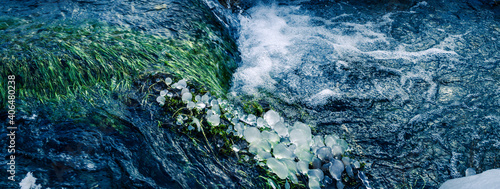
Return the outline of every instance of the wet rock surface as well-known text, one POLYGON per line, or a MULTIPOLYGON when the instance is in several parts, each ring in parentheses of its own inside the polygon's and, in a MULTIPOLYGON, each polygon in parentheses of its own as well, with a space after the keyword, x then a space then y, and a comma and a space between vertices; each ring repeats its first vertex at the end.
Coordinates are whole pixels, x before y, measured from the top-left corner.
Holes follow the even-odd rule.
MULTIPOLYGON (((359 63, 349 62, 352 66, 344 75, 349 78, 347 85, 357 90, 369 88, 375 89, 379 92, 361 97, 348 98, 342 97, 332 98, 325 106, 310 109, 309 113, 317 120, 319 132, 327 133, 332 132, 345 136, 353 148, 353 154, 372 165, 366 171, 375 188, 412 187, 438 188, 447 179, 465 176, 465 171, 469 166, 481 171, 500 167, 499 155, 500 145, 499 111, 500 59, 498 39, 500 35, 497 29, 499 22, 497 9, 487 3, 456 1, 444 4, 429 1, 425 4, 413 4, 391 14, 392 24, 383 30, 395 40, 394 44, 405 44, 405 51, 410 52, 424 51, 435 47, 456 52, 456 58, 434 57, 425 61, 407 62, 401 59, 378 60, 368 57, 359 63), (392 69, 413 72, 421 78, 404 81, 410 74, 400 75, 392 69)), ((329 80, 339 81, 341 73, 333 71, 329 80)), ((363 7, 359 12, 379 14, 369 8, 363 7)))
MULTIPOLYGON (((143 98, 142 93, 128 93, 126 98, 115 99, 107 102, 98 102, 91 107, 87 104, 81 103, 86 112, 81 117, 63 119, 52 122, 54 114, 64 114, 72 108, 62 107, 58 108, 44 105, 37 107, 33 114, 17 113, 21 118, 17 120, 16 159, 16 182, 1 180, 0 185, 6 187, 17 187, 20 180, 29 172, 33 172, 33 176, 37 179, 36 183, 44 187, 87 188, 239 188, 253 188, 259 185, 256 179, 258 174, 256 168, 240 162, 236 156, 221 153, 219 148, 216 144, 220 142, 217 138, 208 136, 207 140, 192 138, 179 131, 171 112, 165 114, 163 109, 153 103, 142 104, 138 101, 143 98)), ((6 132, 7 125, 2 125, 2 132, 6 132)), ((2 152, 7 159, 9 154, 2 152)), ((7 116, 4 111, 2 115, 7 116)))
MULTIPOLYGON (((137 103, 129 104, 114 102, 122 107, 109 108, 105 107, 94 109, 88 112, 88 116, 73 120, 62 120, 58 122, 48 122, 48 115, 56 113, 51 109, 46 110, 42 108, 38 110, 36 118, 23 118, 18 121, 17 148, 16 160, 17 182, 11 182, 3 180, 2 186, 15 187, 27 172, 33 172, 38 184, 47 187, 87 188, 197 188, 212 188, 221 187, 225 188, 252 187, 252 181, 236 171, 241 169, 237 158, 224 156, 220 157, 209 150, 208 144, 202 142, 196 143, 184 134, 175 131, 175 125, 168 125, 173 119, 166 119, 159 107, 151 106, 142 106, 137 103), (166 125, 159 126, 157 121, 164 121, 166 125), (114 129, 113 126, 120 126, 120 129, 114 129)), ((253 174, 248 169, 244 169, 249 174, 253 174)), ((137 102, 133 96, 130 101, 137 102)))
MULTIPOLYGON (((28 172, 32 172, 37 181, 44 188, 186 188, 256 188, 257 171, 252 167, 247 167, 239 162, 237 158, 230 155, 224 155, 210 149, 218 150, 216 138, 196 139, 178 131, 172 117, 173 112, 167 112, 159 107, 153 98, 144 97, 152 92, 146 90, 157 80, 156 75, 142 75, 136 77, 135 85, 124 93, 114 93, 91 102, 84 98, 77 98, 67 104, 37 103, 35 97, 24 98, 17 101, 19 105, 16 120, 17 131, 16 140, 16 181, 12 182, 6 179, 0 179, 1 188, 16 188, 28 172)), ((191 1, 175 1, 3 1, 0 6, 2 16, 22 18, 27 22, 38 22, 42 24, 56 21, 73 23, 89 19, 96 20, 115 26, 144 32, 150 34, 178 38, 196 38, 199 32, 200 23, 219 25, 203 2, 195 0, 191 1)), ((2 122, 1 133, 8 133, 6 122, 2 122)), ((3 149, 0 153, 7 161, 10 155, 3 149)), ((222 31, 214 31, 216 35, 224 35, 224 27, 219 27, 222 31)), ((6 109, 1 109, 1 117, 7 117, 6 109)), ((7 143, 2 143, 2 148, 7 149, 7 143)))

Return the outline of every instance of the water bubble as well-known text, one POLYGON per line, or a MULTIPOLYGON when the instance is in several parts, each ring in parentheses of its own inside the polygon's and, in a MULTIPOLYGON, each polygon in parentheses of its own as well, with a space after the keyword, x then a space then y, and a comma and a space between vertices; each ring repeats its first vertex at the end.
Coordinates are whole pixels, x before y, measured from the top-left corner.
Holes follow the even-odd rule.
POLYGON ((168 90, 164 90, 160 91, 160 96, 165 96, 168 92, 168 90))
POLYGON ((474 175, 476 175, 476 171, 472 168, 467 168, 465 172, 466 177, 474 175))
POLYGON ((332 164, 329 169, 329 172, 332 177, 338 181, 341 179, 341 175, 344 170, 344 166, 342 162, 342 161, 336 159, 332 161, 332 164))
POLYGON ((166 79, 165 77, 165 82, 168 86, 169 85, 172 83, 172 79, 168 77, 166 79))
POLYGON ((190 101, 188 102, 186 107, 190 110, 193 109, 196 105, 194 102, 190 101))
POLYGON ((275 158, 279 159, 288 158, 288 159, 292 158, 293 153, 285 146, 282 144, 277 144, 273 149, 273 153, 275 158))
POLYGON ((249 147, 249 152, 254 153, 258 153, 260 151, 271 152, 271 147, 268 141, 264 140, 258 140, 253 142, 252 142, 249 147))
POLYGON ((265 127, 266 123, 264 119, 260 117, 258 117, 256 123, 257 121, 257 127, 260 128, 265 127))
POLYGON ((309 177, 308 187, 311 189, 320 189, 320 184, 318 178, 314 177, 309 177))
POLYGON ((174 86, 175 84, 177 89, 182 89, 187 87, 187 83, 185 79, 183 79, 174 84, 174 86))
POLYGON ((307 162, 311 162, 312 160, 313 155, 308 151, 310 150, 305 150, 298 148, 295 150, 295 154, 299 160, 301 160, 307 162))
POLYGON ((244 137, 247 141, 247 142, 251 143, 255 141, 260 140, 261 136, 260 132, 257 128, 253 127, 248 127, 250 128, 245 129, 244 133, 244 137))
POLYGON ((206 104, 209 104, 210 98, 208 95, 208 93, 207 93, 201 97, 201 101, 206 104))
POLYGON ((196 102, 196 107, 199 111, 200 110, 204 109, 206 105, 202 102, 198 102, 197 104, 196 102))
POLYGON ((343 189, 344 187, 344 185, 341 180, 338 180, 336 184, 337 189, 343 189))
POLYGON ((285 123, 280 122, 274 126, 273 129, 277 132, 280 137, 287 137, 289 136, 288 129, 284 124, 285 123))
POLYGON ((207 119, 208 122, 213 126, 218 126, 220 123, 220 116, 216 114, 212 114, 214 115, 209 115, 207 119))
POLYGON ((201 96, 197 95, 195 97, 195 101, 198 102, 202 101, 201 100, 201 96))
POLYGON ((316 157, 314 157, 313 156, 312 163, 314 169, 318 169, 321 168, 321 163, 322 163, 320 159, 316 157))
POLYGON ((181 91, 181 95, 182 95, 189 92, 189 89, 187 88, 183 88, 181 91))
POLYGON ((355 160, 357 161, 355 161, 352 163, 355 168, 358 169, 361 167, 359 161, 355 160))
POLYGON ((182 100, 185 104, 186 103, 192 100, 192 94, 189 92, 185 93, 182 95, 182 100))
POLYGON ((247 123, 251 125, 254 125, 256 123, 256 119, 257 119, 255 115, 251 114, 249 114, 246 120, 247 123))
POLYGON ((309 166, 307 162, 305 161, 304 161, 301 160, 297 162, 297 167, 296 165, 298 172, 300 172, 302 174, 306 174, 309 170, 309 166))
POLYGON ((278 160, 274 158, 268 158, 266 163, 267 165, 271 170, 274 173, 281 179, 285 179, 288 175, 288 169, 283 163, 278 160))
POLYGON ((281 119, 278 113, 273 110, 271 110, 267 111, 264 115, 264 118, 267 123, 272 126, 273 126, 281 120, 281 119))
POLYGON ((165 99, 166 100, 164 96, 158 96, 156 99, 156 100, 162 107, 165 103, 165 99))
POLYGON ((308 171, 308 174, 309 178, 314 177, 318 179, 319 180, 323 180, 324 178, 324 174, 322 170, 318 169, 312 169, 308 171))
POLYGON ((333 155, 330 148, 325 146, 322 147, 317 150, 316 149, 316 154, 319 159, 323 161, 332 159, 333 157, 333 155))

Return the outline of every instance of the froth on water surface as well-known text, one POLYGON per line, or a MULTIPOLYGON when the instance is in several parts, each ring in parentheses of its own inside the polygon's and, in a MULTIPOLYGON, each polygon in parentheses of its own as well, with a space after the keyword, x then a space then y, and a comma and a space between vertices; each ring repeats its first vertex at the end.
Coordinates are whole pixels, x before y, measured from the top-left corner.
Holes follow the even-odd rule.
MULTIPOLYGON (((391 187, 411 182, 419 186, 438 186, 447 179, 464 175, 467 168, 472 167, 483 170, 499 167, 500 133, 499 126, 500 89, 498 42, 500 35, 499 23, 487 5, 471 8, 466 2, 456 1, 447 3, 423 2, 408 3, 393 11, 386 5, 368 5, 364 3, 330 2, 312 2, 264 4, 253 7, 240 16, 241 25, 238 42, 242 58, 239 68, 233 76, 233 92, 258 96, 270 96, 295 105, 309 114, 308 121, 317 124, 317 133, 334 133, 345 137, 354 149, 352 153, 367 162, 373 163, 366 173, 373 181, 375 187, 391 187)), ((279 111, 289 111, 290 106, 282 107, 278 104, 273 104, 279 111)))

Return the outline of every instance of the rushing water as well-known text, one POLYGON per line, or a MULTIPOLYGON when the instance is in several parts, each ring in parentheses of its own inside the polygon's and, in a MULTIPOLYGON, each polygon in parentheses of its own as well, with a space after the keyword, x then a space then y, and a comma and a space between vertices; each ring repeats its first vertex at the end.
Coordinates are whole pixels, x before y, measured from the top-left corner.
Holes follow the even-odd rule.
MULTIPOLYGON (((306 120, 317 127, 317 133, 335 133, 347 138, 356 157, 368 163, 369 177, 375 181, 376 188, 437 186, 447 179, 463 176, 466 168, 471 167, 481 171, 499 167, 500 133, 500 115, 498 111, 500 103, 499 30, 498 14, 475 3, 455 2, 447 4, 428 2, 393 4, 334 2, 330 1, 314 2, 305 1, 298 3, 280 3, 256 5, 239 16, 240 26, 238 43, 242 61, 233 79, 233 91, 239 94, 249 94, 259 98, 266 95, 297 106, 273 106, 283 112, 305 111, 311 116, 306 120)), ((297 114, 290 113, 288 117, 293 119, 297 114)))
MULTIPOLYGON (((438 188, 445 180, 464 176, 466 171, 479 173, 500 167, 500 43, 500 7, 498 1, 480 0, 457 0, 444 2, 403 0, 380 3, 376 1, 318 0, 278 1, 274 3, 256 3, 250 0, 226 1, 225 5, 242 9, 222 9, 218 0, 95 1, 10 1, 0 4, 0 33, 2 73, 16 74, 17 91, 16 136, 16 182, 0 179, 0 188, 17 187, 23 176, 27 174, 26 182, 36 182, 47 188, 264 188, 268 179, 244 151, 223 153, 228 147, 219 135, 208 136, 191 132, 176 123, 174 116, 182 107, 159 107, 155 101, 156 95, 167 87, 163 79, 168 76, 184 77, 186 70, 192 75, 201 75, 217 80, 190 80, 189 85, 211 86, 211 93, 222 87, 218 84, 232 82, 231 94, 256 98, 266 110, 271 107, 284 116, 287 123, 301 121, 314 126, 313 135, 335 134, 348 141, 350 158, 363 162, 363 171, 374 188, 438 188), (132 69, 137 64, 155 64, 154 68, 143 68, 144 74, 123 73, 117 69, 110 74, 126 75, 133 85, 125 91, 114 91, 81 75, 83 71, 98 78, 104 78, 103 73, 95 73, 99 66, 110 67, 108 61, 120 68, 125 56, 138 59, 130 64, 132 69), (36 90, 57 94, 51 84, 68 80, 68 85, 95 85, 96 93, 76 92, 69 100, 51 99, 54 103, 38 103, 36 90), (229 82, 229 74, 220 74, 223 69, 232 70, 232 63, 239 59, 228 33, 237 40, 242 62, 229 82), (29 87, 27 78, 43 84, 48 83, 49 88, 29 87), (82 66, 69 72, 65 63, 82 66), (87 24, 81 20, 99 22, 103 25, 87 24), (170 37, 183 44, 171 44, 170 37), (58 78, 45 76, 49 71, 58 78), (175 61, 179 64, 164 65, 175 61)), ((345 183, 348 188, 363 187, 362 183, 345 183)), ((7 133, 7 122, 3 121, 0 133, 7 133)), ((244 140, 235 141, 236 146, 248 146, 244 140)), ((1 150, 0 155, 10 159, 8 150, 1 150)), ((110 75, 112 88, 116 88, 116 78, 110 75)), ((7 118, 7 111, 1 108, 0 115, 7 118)))

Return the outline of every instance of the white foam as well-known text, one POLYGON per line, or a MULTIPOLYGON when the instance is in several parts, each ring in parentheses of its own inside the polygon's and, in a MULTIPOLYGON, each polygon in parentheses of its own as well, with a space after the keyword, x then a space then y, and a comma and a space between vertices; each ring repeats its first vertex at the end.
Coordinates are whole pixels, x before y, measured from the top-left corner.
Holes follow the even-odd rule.
POLYGON ((327 103, 328 99, 333 98, 337 98, 342 96, 342 92, 337 88, 332 89, 334 90, 326 89, 325 89, 314 95, 309 98, 309 104, 315 106, 325 104, 327 103))
POLYGON ((287 46, 291 45, 291 37, 285 34, 283 30, 288 26, 284 19, 279 17, 277 12, 276 7, 264 7, 254 8, 249 11, 251 17, 240 16, 241 27, 239 41, 239 46, 243 63, 234 75, 234 79, 235 87, 241 87, 241 90, 248 93, 256 93, 259 87, 271 89, 276 81, 269 75, 278 68, 282 67, 282 59, 286 59, 288 53, 287 46), (281 57, 277 59, 273 57, 281 57))
MULTIPOLYGON (((350 12, 343 13, 330 18, 324 18, 311 16, 296 6, 283 5, 263 6, 254 7, 247 11, 248 15, 239 17, 241 28, 238 43, 242 59, 242 63, 233 76, 233 92, 249 94, 258 96, 261 89, 273 93, 279 85, 279 90, 289 90, 294 95, 282 97, 291 102, 298 101, 304 102, 312 106, 320 106, 328 103, 328 99, 348 97, 353 98, 385 98, 390 99, 401 98, 401 102, 409 100, 410 88, 404 86, 408 80, 422 79, 430 85, 424 95, 427 101, 433 101, 438 86, 432 79, 433 71, 418 67, 419 63, 444 58, 452 62, 457 61, 459 56, 454 50, 456 45, 455 41, 460 40, 460 36, 450 36, 433 47, 416 52, 407 50, 411 44, 400 44, 385 31, 393 25, 392 13, 388 13, 376 19, 366 22, 353 22, 355 15, 350 12), (410 71, 389 65, 378 65, 378 68, 394 73, 401 79, 399 84, 395 78, 372 81, 368 84, 359 85, 355 82, 349 81, 349 77, 340 77, 344 73, 352 72, 353 62, 362 62, 373 59, 378 60, 396 60, 405 64, 412 70, 410 71), (322 66, 329 67, 333 66, 339 78, 331 77, 330 73, 326 73, 322 66)), ((426 2, 422 1, 418 6, 426 6, 426 2)))
POLYGON ((35 184, 37 179, 33 176, 32 172, 28 172, 26 176, 19 184, 21 188, 22 189, 41 189, 41 185, 39 184, 35 184))
POLYGON ((449 180, 442 184, 440 188, 441 189, 473 189, 500 188, 500 169, 493 169, 484 172, 480 174, 454 179, 449 180))

